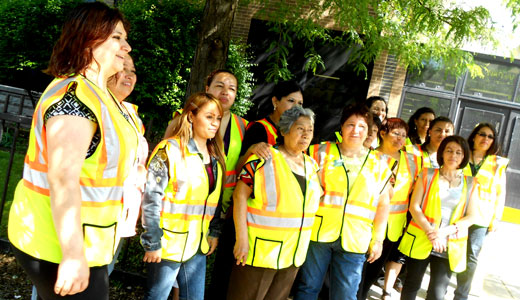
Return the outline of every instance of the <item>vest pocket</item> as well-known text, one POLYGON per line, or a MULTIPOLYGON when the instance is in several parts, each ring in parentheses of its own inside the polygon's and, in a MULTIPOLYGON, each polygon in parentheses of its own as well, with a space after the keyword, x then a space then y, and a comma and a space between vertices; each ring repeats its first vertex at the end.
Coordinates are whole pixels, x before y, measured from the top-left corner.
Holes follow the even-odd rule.
POLYGON ((282 241, 270 240, 256 237, 254 244, 251 263, 252 266, 257 267, 272 268, 279 269, 279 261, 283 243, 282 241), (255 263, 255 259, 257 260, 255 263))
POLYGON ((115 250, 116 228, 117 223, 105 226, 84 223, 83 225, 84 245, 86 258, 89 263, 89 266, 99 266, 108 264, 112 261, 115 250))
POLYGON ((323 223, 323 216, 317 215, 315 215, 315 217, 313 225, 311 240, 315 241, 319 241, 320 233, 321 228, 323 223))
POLYGON ((188 236, 188 232, 179 232, 173 231, 163 228, 163 237, 162 242, 163 246, 162 253, 162 257, 165 258, 177 261, 183 261, 185 250, 187 243, 188 236))

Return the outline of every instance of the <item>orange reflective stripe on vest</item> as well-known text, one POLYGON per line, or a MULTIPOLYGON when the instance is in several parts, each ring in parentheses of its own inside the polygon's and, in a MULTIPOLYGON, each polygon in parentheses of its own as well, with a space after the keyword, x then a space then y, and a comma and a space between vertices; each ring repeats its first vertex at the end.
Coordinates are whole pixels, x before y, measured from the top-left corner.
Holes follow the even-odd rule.
POLYGON ((266 130, 267 138, 268 139, 267 143, 271 145, 275 145, 276 144, 276 140, 278 136, 278 133, 276 128, 268 121, 264 117, 264 119, 256 121, 258 123, 259 123, 264 126, 265 130, 266 130))
MULTIPOLYGON (((435 228, 439 228, 442 219, 441 206, 441 200, 439 196, 439 187, 438 183, 439 173, 439 169, 428 168, 430 169, 423 169, 423 186, 425 191, 421 207, 425 217, 435 228)), ((426 234, 416 222, 412 218, 399 246, 399 250, 404 254, 412 258, 419 259, 426 259, 430 254, 433 248, 426 234)), ((448 238, 448 257, 451 270, 455 272, 461 272, 465 270, 466 266, 467 244, 467 231, 460 230, 456 239, 452 234, 448 238)), ((463 217, 464 217, 471 193, 474 187, 472 178, 467 176, 463 176, 463 186, 461 198, 454 211, 450 219, 450 225, 455 223, 463 217)))
POLYGON ((341 237, 342 246, 345 251, 357 253, 365 253, 368 249, 369 244, 372 237, 373 223, 376 214, 379 197, 390 177, 391 173, 385 158, 378 152, 370 150, 366 157, 365 161, 354 183, 349 184, 348 174, 339 150, 337 143, 325 142, 321 144, 313 145, 309 148, 310 155, 317 161, 320 168, 319 177, 324 191, 313 227, 312 240, 319 242, 333 242, 341 237), (350 185, 352 190, 347 191, 350 185))
POLYGON ((81 195, 81 222, 83 230, 85 255, 89 266, 100 266, 110 263, 119 240, 117 226, 121 214, 123 198, 123 184, 135 162, 138 142, 138 133, 135 125, 124 118, 121 105, 81 75, 62 79, 55 79, 46 90, 39 101, 34 113, 27 153, 25 161, 23 178, 16 191, 9 219, 9 239, 17 248, 34 257, 59 264, 62 255, 51 214, 49 192, 46 131, 44 116, 49 107, 62 99, 69 89, 74 88, 77 99, 87 106, 96 117, 101 139, 94 153, 83 162, 79 180, 81 195))
POLYGON ((185 262, 195 255, 199 250, 205 254, 210 250, 207 239, 210 222, 213 218, 219 201, 222 184, 222 168, 217 161, 215 189, 209 194, 209 181, 205 166, 199 154, 193 138, 185 145, 181 145, 179 138, 170 138, 159 143, 153 152, 151 158, 160 149, 165 149, 169 164, 169 181, 165 191, 165 195, 162 200, 160 222, 164 234, 161 240, 162 250, 162 258, 178 262, 185 262))
MULTIPOLYGON (((272 157, 266 161, 262 160, 257 166, 254 176, 253 198, 249 198, 247 204, 247 218, 249 242, 249 251, 246 263, 251 266, 275 269, 283 269, 292 265, 299 267, 305 261, 314 219, 314 215, 318 207, 321 190, 317 174, 317 166, 311 158, 303 154, 306 182, 306 192, 304 196, 299 184, 285 160, 278 150, 271 148, 272 157)), ((258 160, 258 156, 252 155, 248 161, 258 160)))
POLYGON ((229 146, 226 154, 226 178, 222 198, 222 207, 223 213, 226 213, 231 204, 231 200, 232 194, 236 185, 237 178, 236 165, 239 159, 245 132, 248 122, 244 119, 232 113, 231 112, 230 123, 230 135, 229 146))

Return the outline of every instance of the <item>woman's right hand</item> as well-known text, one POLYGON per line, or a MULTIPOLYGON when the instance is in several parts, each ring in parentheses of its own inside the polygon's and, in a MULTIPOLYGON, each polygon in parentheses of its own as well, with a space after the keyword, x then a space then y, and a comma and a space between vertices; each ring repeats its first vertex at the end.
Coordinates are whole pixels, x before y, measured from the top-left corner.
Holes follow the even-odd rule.
POLYGON ((236 264, 239 265, 245 266, 247 260, 249 248, 248 236, 245 237, 237 238, 234 248, 233 253, 236 259, 236 264))
POLYGON ((143 256, 143 261, 147 263, 160 263, 161 261, 162 248, 157 250, 153 251, 146 251, 144 257, 143 256))
POLYGON ((433 241, 432 242, 433 250, 439 253, 441 253, 446 252, 447 248, 446 243, 446 239, 442 238, 437 238, 433 241))
POLYGON ((54 292, 60 296, 73 295, 81 292, 85 290, 89 283, 89 276, 90 271, 85 256, 81 256, 77 258, 68 258, 64 257, 59 264, 57 278, 54 288, 54 292))
POLYGON ((270 158, 271 157, 271 153, 269 149, 271 148, 271 145, 267 143, 263 142, 261 142, 251 146, 249 149, 250 153, 255 155, 262 159, 266 160, 270 158))

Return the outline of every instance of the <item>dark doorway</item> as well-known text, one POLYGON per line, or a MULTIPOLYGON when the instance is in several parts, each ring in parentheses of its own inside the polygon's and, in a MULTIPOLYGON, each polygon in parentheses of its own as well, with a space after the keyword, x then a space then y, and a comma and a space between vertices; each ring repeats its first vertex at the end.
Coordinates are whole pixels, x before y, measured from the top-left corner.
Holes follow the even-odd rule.
POLYGON ((497 140, 500 146, 502 156, 508 157, 510 160, 507 170, 506 197, 506 206, 518 209, 520 209, 520 189, 517 187, 520 186, 520 155, 517 154, 520 152, 520 111, 512 109, 506 105, 501 105, 478 101, 473 101, 470 99, 460 98, 460 104, 457 113, 456 122, 457 134, 467 138, 473 129, 478 123, 483 122, 490 123, 495 126, 498 133, 497 140))
MULTIPOLYGON (((326 69, 318 69, 314 75, 311 71, 305 71, 304 67, 307 60, 304 56, 308 48, 305 43, 294 37, 292 40, 293 46, 288 58, 289 68, 294 75, 294 79, 304 87, 304 106, 312 109, 316 114, 315 135, 314 142, 326 140, 334 140, 334 131, 339 130, 339 122, 342 110, 347 104, 356 101, 364 101, 367 95, 373 64, 367 66, 368 74, 363 73, 357 74, 353 66, 347 63, 352 51, 349 47, 326 44, 315 44, 314 46, 318 53, 322 56, 326 69)), ((269 114, 272 108, 270 96, 274 84, 265 82, 265 72, 267 68, 268 47, 273 39, 278 37, 269 32, 267 22, 253 19, 251 24, 248 42, 251 46, 252 51, 256 58, 254 72, 257 83, 257 88, 252 100, 255 104, 246 117, 249 120, 256 120, 264 117, 269 114)))

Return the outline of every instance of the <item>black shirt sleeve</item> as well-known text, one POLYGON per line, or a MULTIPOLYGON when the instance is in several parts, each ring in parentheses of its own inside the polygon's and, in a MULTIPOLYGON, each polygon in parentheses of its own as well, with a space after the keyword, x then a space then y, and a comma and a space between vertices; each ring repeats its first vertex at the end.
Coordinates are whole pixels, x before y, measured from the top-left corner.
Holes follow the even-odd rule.
POLYGON ((242 145, 240 156, 242 156, 246 153, 250 146, 251 146, 258 143, 263 142, 267 143, 268 141, 267 133, 264 126, 262 124, 258 123, 254 123, 254 124, 250 126, 248 130, 246 131, 242 145))

